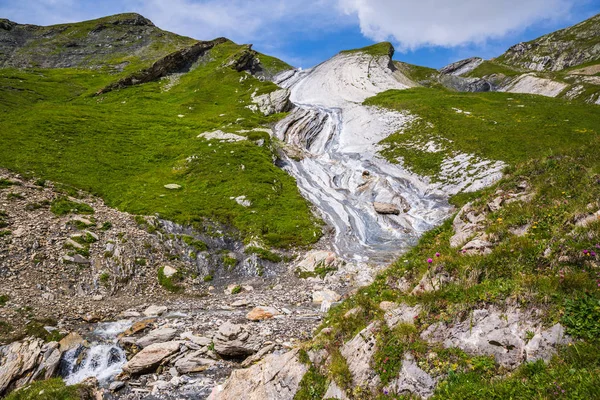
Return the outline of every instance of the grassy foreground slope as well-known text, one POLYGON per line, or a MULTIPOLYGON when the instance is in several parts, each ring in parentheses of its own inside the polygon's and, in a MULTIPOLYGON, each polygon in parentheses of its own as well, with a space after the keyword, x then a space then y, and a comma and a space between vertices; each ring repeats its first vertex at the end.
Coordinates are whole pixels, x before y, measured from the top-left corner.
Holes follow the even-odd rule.
POLYGON ((331 355, 327 363, 313 366, 302 382, 297 399, 321 399, 331 380, 356 399, 395 399, 412 397, 392 394, 385 388, 400 373, 405 353, 411 354, 418 366, 438 381, 434 399, 588 399, 597 398, 600 385, 600 220, 591 214, 600 210, 600 158, 595 150, 600 144, 600 118, 594 105, 571 104, 559 99, 497 93, 467 94, 425 89, 385 92, 366 102, 418 114, 422 121, 387 140, 389 157, 403 156, 407 165, 417 171, 434 173, 439 164, 428 160, 429 154, 401 147, 409 141, 422 143, 432 140, 445 144, 444 154, 457 150, 475 153, 483 157, 504 160, 509 164, 503 179, 494 186, 468 196, 458 195, 452 201, 460 208, 469 200, 476 215, 484 215, 481 231, 492 244, 489 254, 469 254, 449 245, 454 232, 451 220, 424 235, 418 245, 390 266, 369 286, 361 289, 340 305, 331 309, 316 337, 306 349, 325 349, 331 355), (525 363, 514 371, 505 370, 492 356, 468 354, 460 349, 426 341, 420 336, 430 325, 442 322, 450 325, 470 319, 474 310, 491 307, 504 311, 510 309, 537 310, 546 328, 560 322, 575 342, 561 348, 550 362, 525 363), (382 381, 374 394, 354 384, 348 366, 338 350, 373 321, 384 321, 383 301, 422 307, 413 323, 402 323, 390 330, 384 322, 376 332, 376 352, 369 364, 382 381), (493 211, 487 206, 502 193, 512 193, 526 186, 531 200, 513 202, 493 211), (448 281, 430 291, 415 290, 429 272, 446 275, 448 281), (584 218, 593 219, 584 225, 577 223, 584 218), (459 114, 452 106, 465 111, 459 114))
POLYGON ((19 172, 68 184, 101 196, 110 205, 135 214, 156 214, 176 222, 200 225, 208 219, 237 228, 245 238, 256 237, 273 246, 304 245, 316 241, 320 235, 320 227, 290 176, 273 164, 274 144, 267 133, 258 131, 240 133, 248 139, 232 143, 198 138, 200 133, 220 129, 227 132, 267 127, 282 115, 264 116, 245 107, 251 103, 251 94, 269 92, 277 88, 273 83, 260 81, 243 72, 239 73, 225 65, 242 47, 228 42, 214 47, 198 67, 185 74, 96 96, 97 91, 115 80, 115 76, 97 71, 74 69, 0 69, 0 118, 2 145, 0 149, 0 165, 19 172), (242 195, 253 204, 249 207, 241 206, 233 199, 242 195), (164 184, 181 184, 181 190, 166 190, 164 184))

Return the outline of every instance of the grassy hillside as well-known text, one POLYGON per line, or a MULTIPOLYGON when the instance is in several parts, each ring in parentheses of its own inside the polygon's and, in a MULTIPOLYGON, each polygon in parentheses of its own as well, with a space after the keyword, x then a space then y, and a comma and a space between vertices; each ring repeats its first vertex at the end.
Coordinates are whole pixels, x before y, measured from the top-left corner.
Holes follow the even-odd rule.
POLYGON ((399 157, 403 158, 408 167, 419 173, 435 177, 439 173, 441 161, 456 151, 471 153, 487 159, 498 160, 513 164, 552 154, 561 154, 591 141, 599 135, 600 115, 592 105, 570 103, 562 100, 539 96, 508 93, 460 93, 428 88, 415 88, 407 90, 393 90, 382 93, 367 100, 366 104, 381 106, 398 110, 407 110, 420 117, 404 131, 390 136, 381 143, 387 147, 382 153, 389 161, 398 162, 399 157), (423 145, 432 140, 442 146, 439 152, 426 152, 423 145))
MULTIPOLYGON (((413 398, 391 395, 384 388, 401 371, 404 355, 410 353, 419 367, 439 381, 433 399, 548 399, 552 398, 581 399, 597 398, 600 373, 600 218, 583 225, 577 223, 600 209, 600 159, 593 149, 600 145, 599 118, 595 106, 571 104, 559 99, 496 93, 465 94, 420 88, 403 91, 390 91, 369 99, 367 103, 414 112, 422 118, 423 123, 414 124, 404 135, 398 133, 385 142, 392 147, 386 152, 389 157, 403 156, 412 168, 421 172, 434 172, 436 166, 426 158, 435 157, 413 149, 400 148, 407 142, 437 140, 444 144, 446 151, 459 150, 509 162, 504 178, 494 186, 468 196, 476 215, 484 215, 480 231, 491 243, 489 254, 469 254, 449 245, 454 232, 452 219, 424 235, 418 245, 386 269, 370 286, 362 288, 339 306, 332 308, 307 350, 325 349, 332 356, 327 363, 314 364, 302 383, 299 398, 321 398, 330 381, 334 381, 346 392, 360 399, 384 399, 413 398), (523 310, 537 310, 546 328, 560 322, 575 342, 563 346, 547 365, 542 361, 526 363, 512 372, 499 365, 492 356, 469 354, 459 349, 425 341, 420 335, 434 323, 468 321, 474 310, 492 307, 504 310, 517 307, 523 310), (353 385, 348 367, 338 349, 373 321, 383 321, 375 333, 377 350, 369 365, 382 381, 374 393, 353 385), (413 323, 401 323, 392 330, 385 326, 382 302, 421 306, 413 323), (529 187, 530 200, 510 202, 493 211, 487 206, 500 196, 517 192, 519 187, 529 187), (444 274, 447 282, 434 284, 433 290, 416 290, 428 274, 444 274), (457 113, 452 106, 472 113, 457 113), (317 394, 311 397, 309 388, 316 388, 317 394)), ((460 194, 451 201, 460 208, 468 201, 460 194)))
POLYGON ((74 69, 0 70, 0 120, 3 144, 0 148, 0 166, 26 174, 67 184, 100 195, 109 205, 137 214, 153 214, 182 223, 201 225, 207 219, 228 225, 240 231, 243 237, 258 237, 273 246, 304 245, 314 242, 320 237, 320 228, 292 178, 273 164, 274 145, 266 132, 254 131, 240 134, 249 139, 232 143, 198 138, 201 133, 218 129, 233 133, 268 126, 282 115, 266 117, 247 108, 252 93, 268 92, 276 88, 275 84, 260 81, 244 72, 240 73, 222 65, 241 48, 228 41, 210 51, 207 61, 189 73, 97 96, 92 95, 114 80, 115 76, 97 71, 74 69), (253 205, 245 208, 233 199, 244 195, 253 205), (168 190, 163 186, 172 183, 182 185, 181 190, 168 190))
POLYGON ((359 52, 374 56, 383 56, 387 55, 391 57, 394 53, 394 49, 393 45, 389 42, 381 42, 372 45, 357 49, 346 50, 339 52, 342 54, 348 54, 355 53, 359 52))

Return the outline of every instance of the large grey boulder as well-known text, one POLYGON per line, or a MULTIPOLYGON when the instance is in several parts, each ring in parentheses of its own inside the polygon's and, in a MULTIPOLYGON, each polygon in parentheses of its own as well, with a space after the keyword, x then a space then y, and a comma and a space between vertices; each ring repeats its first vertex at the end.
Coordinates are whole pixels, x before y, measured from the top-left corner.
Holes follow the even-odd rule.
POLYGON ((170 342, 153 344, 146 347, 137 354, 123 366, 123 371, 133 375, 142 373, 152 371, 164 360, 168 357, 176 353, 180 350, 180 341, 172 341, 170 342))
POLYGON ((485 213, 479 213, 473 208, 472 203, 466 203, 453 220, 453 226, 454 234, 450 239, 450 243, 451 247, 458 247, 462 245, 475 235, 481 231, 486 217, 485 213))
POLYGON ((256 353, 260 348, 260 339, 247 331, 243 325, 235 324, 228 321, 221 325, 218 332, 215 335, 213 339, 214 347, 214 351, 218 354, 224 357, 244 357, 256 353))
POLYGON ((280 89, 269 93, 257 96, 253 96, 252 100, 256 105, 259 111, 263 113, 266 116, 277 113, 287 111, 290 107, 289 96, 290 98, 290 91, 287 89, 280 89))
POLYGON ((177 330, 172 328, 159 328, 151 331, 146 335, 139 339, 135 343, 136 345, 143 348, 156 343, 162 343, 167 342, 173 339, 177 335, 177 330))
POLYGON ((208 400, 264 400, 268 399, 277 400, 293 400, 303 377, 309 367, 298 360, 298 349, 282 354, 271 354, 257 364, 247 369, 235 370, 223 386, 216 386, 208 400))

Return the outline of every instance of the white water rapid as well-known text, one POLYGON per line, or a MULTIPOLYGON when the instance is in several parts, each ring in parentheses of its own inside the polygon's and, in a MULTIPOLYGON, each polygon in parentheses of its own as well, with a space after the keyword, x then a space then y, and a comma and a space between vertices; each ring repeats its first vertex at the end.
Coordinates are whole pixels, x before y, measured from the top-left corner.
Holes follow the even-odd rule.
POLYGON ((91 342, 89 347, 79 346, 66 352, 62 357, 60 370, 65 382, 69 385, 77 384, 88 378, 93 377, 97 378, 101 385, 107 385, 117 375, 122 371, 122 367, 127 361, 125 352, 121 347, 116 344, 117 335, 131 326, 132 321, 125 320, 115 322, 99 324, 90 337, 91 342))
POLYGON ((383 262, 388 261, 414 243, 421 234, 439 223, 452 211, 447 201, 448 195, 425 179, 409 172, 398 164, 392 164, 377 155, 377 143, 398 130, 414 117, 407 114, 362 105, 365 99, 388 89, 403 89, 415 85, 401 74, 390 68, 390 56, 375 57, 361 53, 340 54, 310 70, 286 72, 277 77, 276 83, 291 90, 290 100, 297 106, 293 112, 276 126, 275 135, 302 154, 302 160, 287 158, 285 167, 297 180, 300 190, 319 210, 336 231, 333 245, 337 254, 349 260, 360 262, 383 262), (373 202, 393 204, 401 211, 398 215, 376 213, 373 202))

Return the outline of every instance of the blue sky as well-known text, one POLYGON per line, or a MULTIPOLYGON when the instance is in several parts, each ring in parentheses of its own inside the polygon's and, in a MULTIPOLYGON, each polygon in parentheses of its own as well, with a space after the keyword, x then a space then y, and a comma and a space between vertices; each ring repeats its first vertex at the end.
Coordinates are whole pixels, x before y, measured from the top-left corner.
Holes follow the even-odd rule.
POLYGON ((600 0, 335 0, 63 0, 0 0, 0 18, 7 18, 17 22, 44 25, 85 20, 122 12, 137 12, 149 18, 158 26, 166 30, 204 40, 225 36, 239 43, 252 43, 257 50, 280 58, 295 66, 307 68, 327 59, 341 50, 360 47, 384 40, 392 41, 397 50, 394 58, 411 63, 439 68, 451 62, 472 56, 490 58, 499 55, 512 45, 521 41, 526 41, 586 19, 600 12, 600 0))

